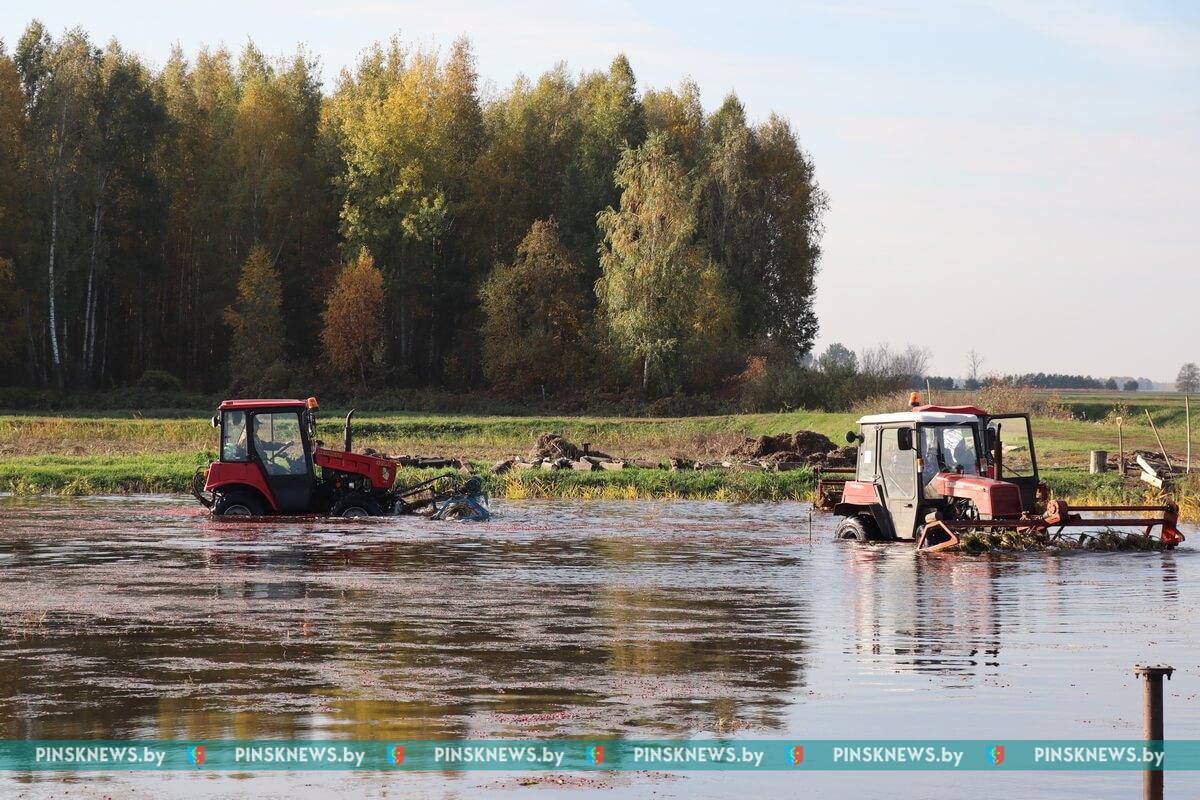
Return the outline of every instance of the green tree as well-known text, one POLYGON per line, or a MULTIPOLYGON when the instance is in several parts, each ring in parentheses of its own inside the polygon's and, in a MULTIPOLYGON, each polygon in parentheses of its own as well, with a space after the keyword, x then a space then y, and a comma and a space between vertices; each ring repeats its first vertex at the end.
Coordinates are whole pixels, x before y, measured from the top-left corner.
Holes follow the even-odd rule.
POLYGON ((1119 389, 1117 382, 1114 378, 1110 377, 1105 383, 1105 389, 1111 391, 1115 391, 1119 389))
POLYGON ((691 171, 695 169, 700 158, 704 140, 705 120, 698 87, 693 81, 686 80, 681 83, 678 91, 670 89, 660 90, 647 90, 642 100, 648 132, 663 132, 668 138, 672 151, 678 154, 685 169, 691 171))
POLYGON ((281 311, 282 291, 279 273, 266 249, 260 245, 252 248, 242 267, 237 287, 237 300, 225 310, 224 318, 233 333, 230 369, 234 389, 254 390, 263 386, 263 376, 273 367, 282 362, 285 352, 284 329, 281 311))
POLYGON ((470 170, 480 145, 481 113, 478 105, 473 58, 465 41, 457 43, 445 65, 434 54, 420 51, 409 54, 394 40, 386 51, 378 46, 362 59, 355 74, 344 77, 327 116, 331 139, 337 143, 344 168, 337 182, 342 194, 341 229, 348 248, 366 247, 376 254, 384 277, 389 306, 387 338, 388 358, 401 377, 420 382, 440 381, 444 356, 455 351, 461 335, 458 309, 476 303, 473 287, 475 280, 465 234, 472 212, 465 194, 470 170))
POLYGON ((749 339, 767 340, 801 354, 809 351, 819 326, 812 304, 821 252, 822 219, 828 205, 826 196, 817 183, 811 158, 801 149, 788 122, 773 113, 766 123, 756 129, 753 169, 757 185, 752 208, 757 209, 758 231, 752 251, 758 258, 749 273, 750 280, 765 287, 764 306, 757 315, 746 316, 743 303, 743 336, 749 339))
POLYGON ((94 130, 96 113, 95 94, 98 78, 99 55, 81 30, 71 30, 59 41, 54 41, 41 23, 35 21, 24 32, 16 48, 15 63, 21 75, 29 115, 25 141, 25 157, 29 170, 36 248, 42 255, 44 282, 35 289, 43 295, 46 313, 44 335, 37 336, 41 348, 49 351, 40 359, 49 366, 43 370, 59 387, 66 385, 70 369, 69 326, 74 316, 63 309, 74 301, 78 286, 74 268, 78 263, 78 254, 86 249, 87 215, 78 211, 90 207, 86 196, 90 174, 86 161, 89 134, 94 130))
POLYGON ((550 221, 535 221, 518 247, 515 259, 509 264, 497 265, 481 289, 484 323, 481 330, 484 372, 491 384, 505 391, 519 393, 539 386, 554 389, 569 388, 578 383, 585 372, 588 350, 585 343, 587 295, 584 271, 559 239, 557 223, 550 221))
POLYGON ((1136 392, 1139 388, 1139 382, 1135 379, 1131 379, 1125 381, 1123 385, 1123 390, 1129 392, 1136 392))
POLYGON ((737 291, 736 321, 739 337, 753 353, 784 347, 798 357, 808 352, 817 331, 817 321, 812 305, 820 248, 821 218, 826 206, 825 196, 816 184, 810 159, 800 148, 787 122, 773 114, 766 123, 753 130, 747 123, 743 107, 733 94, 706 120, 702 161, 697 170, 700 201, 700 237, 713 258, 722 265, 737 291))
MULTIPOLYGON (((581 132, 578 92, 562 64, 531 83, 523 77, 518 78, 504 96, 489 104, 484 113, 486 143, 473 171, 472 192, 481 207, 480 227, 475 231, 477 257, 490 264, 508 261, 533 222, 553 216, 567 207, 572 187, 570 172, 581 132)), ((595 232, 594 213, 587 224, 588 234, 594 242, 595 232)))
POLYGON ((30 300, 18 277, 15 262, 28 259, 29 238, 27 200, 21 163, 25 122, 25 103, 18 70, 0 42, 0 373, 16 378, 27 364, 25 328, 29 323, 27 307, 30 300))
POLYGON ((1188 394, 1195 393, 1200 390, 1200 369, 1195 362, 1187 362, 1181 366, 1176 378, 1176 391, 1188 394))
POLYGON ((823 372, 830 374, 852 374, 856 372, 858 367, 858 360, 856 354, 840 343, 834 342, 829 345, 817 360, 816 365, 823 372))
POLYGON ((622 191, 619 209, 607 208, 597 219, 604 237, 600 258, 602 273, 596 287, 609 329, 621 351, 640 362, 642 391, 648 394, 657 388, 669 392, 704 371, 710 379, 731 330, 729 297, 719 267, 695 244, 696 214, 693 193, 677 157, 669 152, 666 136, 655 132, 641 147, 624 152, 615 177, 622 191))
POLYGON ((564 242, 580 256, 593 279, 597 273, 596 254, 597 243, 596 215, 600 210, 618 205, 621 191, 614 181, 614 175, 624 151, 639 146, 646 137, 645 115, 637 91, 636 79, 628 59, 619 54, 611 63, 607 72, 595 72, 584 75, 577 88, 580 134, 570 169, 570 188, 560 213, 564 242))

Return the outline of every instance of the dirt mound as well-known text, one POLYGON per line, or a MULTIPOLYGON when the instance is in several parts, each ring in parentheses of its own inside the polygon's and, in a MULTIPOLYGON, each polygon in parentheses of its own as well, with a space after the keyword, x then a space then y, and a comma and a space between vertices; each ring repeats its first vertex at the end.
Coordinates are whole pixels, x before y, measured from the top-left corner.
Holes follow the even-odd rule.
POLYGON ((543 433, 538 437, 534 446, 529 453, 530 460, 544 459, 553 460, 564 458, 573 461, 586 457, 597 459, 610 459, 608 455, 591 448, 588 442, 581 448, 556 433, 543 433))
POLYGON ((729 454, 734 457, 750 459, 761 459, 769 457, 772 461, 793 462, 805 461, 815 454, 825 454, 836 449, 836 445, 827 437, 817 432, 801 430, 794 433, 784 433, 772 436, 766 435, 747 440, 729 454))
POLYGON ((582 450, 559 434, 555 433, 543 433, 537 439, 529 454, 530 460, 543 459, 552 459, 565 458, 576 461, 582 454, 582 450))
POLYGON ((848 445, 833 450, 827 453, 814 453, 808 457, 808 462, 816 466, 831 467, 854 467, 857 459, 857 447, 853 445, 848 445))

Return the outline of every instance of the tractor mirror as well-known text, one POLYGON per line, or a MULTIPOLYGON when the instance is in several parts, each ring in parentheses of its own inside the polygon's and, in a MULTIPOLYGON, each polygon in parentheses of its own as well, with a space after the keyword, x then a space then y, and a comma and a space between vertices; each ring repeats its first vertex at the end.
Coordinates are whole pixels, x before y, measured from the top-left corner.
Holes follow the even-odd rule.
POLYGON ((901 451, 911 451, 913 448, 913 433, 912 429, 905 428, 897 429, 897 435, 898 449, 901 451))
POLYGON ((846 440, 849 444, 853 444, 858 441, 865 440, 861 435, 854 431, 849 431, 846 435, 846 440))
POLYGON ((214 415, 211 420, 212 427, 216 428, 220 427, 220 416, 214 415))
POLYGON ((989 427, 986 431, 986 448, 989 452, 994 451, 997 439, 999 425, 995 428, 989 427))

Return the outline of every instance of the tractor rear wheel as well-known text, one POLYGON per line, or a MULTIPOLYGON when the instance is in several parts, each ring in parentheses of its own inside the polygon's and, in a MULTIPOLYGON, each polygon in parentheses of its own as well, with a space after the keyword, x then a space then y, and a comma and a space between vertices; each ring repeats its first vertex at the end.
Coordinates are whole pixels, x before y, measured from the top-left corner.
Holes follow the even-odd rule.
POLYGON ((267 510, 261 499, 250 491, 237 489, 232 489, 225 492, 218 491, 217 496, 212 508, 212 514, 220 516, 265 516, 267 510))
POLYGON ((856 515, 844 519, 839 525, 835 533, 835 538, 840 539, 860 541, 873 541, 882 539, 876 523, 868 517, 861 515, 856 515))
POLYGON ((357 493, 346 496, 334 503, 330 510, 330 516, 350 518, 372 516, 381 516, 383 512, 378 503, 368 495, 357 493))

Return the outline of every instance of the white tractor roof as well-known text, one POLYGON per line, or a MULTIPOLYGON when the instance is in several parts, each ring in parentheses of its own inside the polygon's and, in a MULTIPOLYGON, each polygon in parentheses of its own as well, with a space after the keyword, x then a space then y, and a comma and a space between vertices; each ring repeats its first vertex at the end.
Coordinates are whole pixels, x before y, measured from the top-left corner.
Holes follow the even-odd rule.
POLYGON ((927 424, 974 424, 979 422, 979 416, 969 414, 926 411, 927 412, 914 412, 913 411, 868 415, 858 419, 858 424, 920 423, 927 424))

